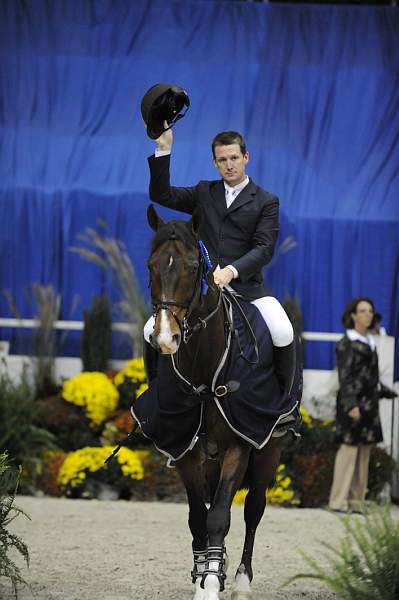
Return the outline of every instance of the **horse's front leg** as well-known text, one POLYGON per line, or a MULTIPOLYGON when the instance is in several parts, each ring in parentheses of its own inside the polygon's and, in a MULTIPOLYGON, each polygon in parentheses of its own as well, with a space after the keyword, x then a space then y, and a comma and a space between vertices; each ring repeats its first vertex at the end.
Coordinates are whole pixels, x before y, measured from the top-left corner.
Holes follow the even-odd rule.
POLYGON ((193 540, 192 541, 193 558, 192 581, 195 585, 195 590, 193 600, 204 600, 205 596, 205 592, 201 586, 202 576, 205 569, 207 552, 207 531, 206 527, 207 519, 207 509, 204 499, 204 474, 201 464, 199 452, 197 447, 196 447, 177 463, 177 468, 186 490, 189 508, 189 517, 188 521, 193 540))
POLYGON ((264 513, 266 502, 266 490, 272 484, 276 470, 280 461, 281 449, 280 439, 276 438, 272 438, 269 442, 266 447, 259 451, 253 451, 251 459, 251 467, 249 475, 250 481, 250 488, 245 500, 244 516, 246 528, 246 532, 244 546, 241 561, 236 573, 234 588, 232 593, 231 600, 251 600, 253 596, 251 590, 251 582, 253 577, 252 566, 252 558, 256 531, 264 513))
POLYGON ((219 600, 219 592, 224 590, 225 570, 225 556, 224 541, 230 527, 232 501, 246 471, 250 452, 249 446, 243 445, 237 445, 227 449, 224 456, 220 480, 207 516, 208 547, 207 561, 202 583, 205 591, 205 600, 219 600))

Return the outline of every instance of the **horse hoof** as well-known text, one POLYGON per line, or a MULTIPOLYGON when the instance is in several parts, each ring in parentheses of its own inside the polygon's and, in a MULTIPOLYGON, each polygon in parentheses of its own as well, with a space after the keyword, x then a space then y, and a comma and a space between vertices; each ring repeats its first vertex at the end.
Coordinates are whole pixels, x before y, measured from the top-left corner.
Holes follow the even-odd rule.
POLYGON ((240 572, 240 567, 245 568, 241 564, 235 579, 235 588, 232 593, 231 600, 252 600, 253 597, 250 585, 250 581, 248 575, 244 572, 240 572))

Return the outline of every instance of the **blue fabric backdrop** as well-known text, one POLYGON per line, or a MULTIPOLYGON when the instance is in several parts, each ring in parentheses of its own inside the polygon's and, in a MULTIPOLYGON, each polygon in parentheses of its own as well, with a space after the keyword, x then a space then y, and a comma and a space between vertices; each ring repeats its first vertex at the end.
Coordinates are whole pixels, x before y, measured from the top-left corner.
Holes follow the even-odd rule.
MULTIPOLYGON (((280 258, 266 275, 277 296, 297 292, 301 302, 306 330, 341 331, 340 317, 345 304, 355 295, 366 294, 374 299, 388 332, 399 337, 399 80, 399 9, 391 7, 346 7, 173 0, 73 0, 2 0, 0 7, 0 247, 1 257, 0 290, 9 289, 24 317, 33 315, 24 293, 33 282, 52 283, 62 295, 62 318, 79 318, 95 294, 106 291, 115 296, 109 276, 69 251, 85 228, 95 226, 98 216, 108 223, 112 235, 124 240, 146 294, 146 262, 150 232, 145 220, 148 178, 146 156, 153 152, 153 144, 145 135, 139 108, 144 91, 159 80, 177 83, 189 92, 192 105, 185 119, 177 125, 173 156, 174 184, 194 184, 200 179, 215 177, 209 145, 214 133, 226 129, 239 129, 246 136, 251 158, 248 171, 254 181, 281 197, 281 240, 293 234, 299 246, 280 258), (74 296, 80 296, 79 308, 71 315, 74 296)), ((334 366, 333 346, 307 344, 307 367, 334 366)), ((10 316, 4 296, 0 300, 0 315, 10 316)))

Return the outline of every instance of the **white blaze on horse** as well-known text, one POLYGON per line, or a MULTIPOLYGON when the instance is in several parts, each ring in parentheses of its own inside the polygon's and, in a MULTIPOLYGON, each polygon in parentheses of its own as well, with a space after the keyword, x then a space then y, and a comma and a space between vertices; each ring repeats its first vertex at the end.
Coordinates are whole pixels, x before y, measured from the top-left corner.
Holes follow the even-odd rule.
MULTIPOLYGON (((249 490, 245 500, 244 514, 246 529, 242 558, 236 572, 232 600, 251 600, 252 558, 256 530, 265 510, 267 489, 273 481, 280 458, 280 437, 274 437, 272 429, 265 442, 257 446, 234 429, 224 413, 222 402, 229 391, 229 385, 216 385, 220 364, 226 359, 228 339, 232 336, 231 318, 228 304, 221 291, 213 282, 212 271, 207 276, 208 289, 206 295, 201 294, 201 282, 203 278, 204 260, 198 241, 198 221, 195 214, 190 222, 179 221, 163 222, 151 204, 148 210, 148 222, 155 232, 149 262, 151 296, 154 309, 154 327, 150 337, 151 345, 161 355, 160 360, 173 364, 176 390, 167 390, 173 397, 185 387, 190 392, 188 404, 193 400, 193 408, 199 416, 200 426, 195 430, 191 441, 179 456, 171 456, 186 489, 189 507, 189 526, 192 536, 193 561, 192 580, 195 585, 194 600, 218 600, 224 588, 227 569, 225 539, 230 527, 231 507, 234 496, 244 481, 249 490)), ((146 416, 146 408, 151 400, 143 395, 131 410, 146 435, 146 426, 151 420, 154 410, 146 416)), ((293 420, 292 414, 296 405, 292 402, 288 410, 280 416, 293 420)), ((155 394, 155 402, 159 402, 163 392, 158 389, 155 394)), ((160 430, 165 431, 169 428, 161 422, 160 430)), ((178 428, 180 422, 178 417, 172 424, 178 428)), ((182 408, 181 427, 185 423, 182 408)), ((155 438, 154 443, 163 451, 155 438)), ((280 426, 280 417, 276 421, 280 426)))

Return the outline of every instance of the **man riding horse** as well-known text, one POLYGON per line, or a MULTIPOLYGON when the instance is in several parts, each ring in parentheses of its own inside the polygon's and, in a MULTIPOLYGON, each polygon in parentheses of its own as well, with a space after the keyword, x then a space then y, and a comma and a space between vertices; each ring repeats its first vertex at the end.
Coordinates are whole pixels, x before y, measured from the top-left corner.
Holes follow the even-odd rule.
MULTIPOLYGON (((289 395, 295 372, 295 348, 293 328, 285 311, 277 299, 265 289, 261 270, 272 258, 279 230, 279 201, 277 197, 258 186, 247 176, 245 170, 250 158, 242 135, 233 131, 222 132, 216 135, 212 143, 213 162, 222 179, 215 181, 201 181, 194 187, 174 187, 170 185, 170 159, 173 142, 172 128, 168 128, 156 140, 155 154, 148 160, 151 174, 149 193, 151 200, 172 209, 192 214, 197 207, 201 207, 200 238, 205 244, 215 269, 214 280, 217 285, 229 287, 233 292, 252 302, 260 312, 268 327, 273 341, 275 370, 282 392, 289 395)), ((156 358, 149 343, 155 321, 151 317, 145 327, 145 361, 151 378, 155 373, 156 358)))
MULTIPOLYGON (((243 485, 248 488, 244 512, 246 531, 241 561, 236 572, 232 600, 251 600, 252 558, 256 530, 266 506, 265 490, 271 485, 280 459, 282 435, 290 430, 294 433, 301 386, 301 369, 296 365, 293 328, 283 308, 265 289, 260 269, 271 260, 278 232, 278 199, 252 182, 244 171, 250 158, 243 139, 238 132, 222 132, 213 139, 212 148, 214 163, 222 178, 218 181, 202 181, 191 188, 170 187, 169 165, 173 138, 169 120, 155 123, 141 105, 149 136, 157 141, 156 153, 149 160, 151 174, 150 195, 155 202, 193 215, 191 220, 163 222, 151 204, 148 210, 148 222, 154 231, 149 262, 151 297, 154 313, 145 326, 145 360, 150 386, 133 404, 132 413, 144 434, 151 439, 159 450, 173 460, 186 489, 189 506, 189 526, 192 533, 194 600, 219 600, 227 574, 225 541, 230 525, 230 508, 236 491, 243 485)), ((152 102, 159 87, 169 92, 165 83, 149 93, 152 102)), ((176 106, 170 96, 170 106, 176 106)))

